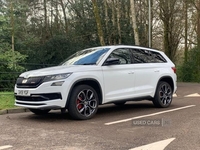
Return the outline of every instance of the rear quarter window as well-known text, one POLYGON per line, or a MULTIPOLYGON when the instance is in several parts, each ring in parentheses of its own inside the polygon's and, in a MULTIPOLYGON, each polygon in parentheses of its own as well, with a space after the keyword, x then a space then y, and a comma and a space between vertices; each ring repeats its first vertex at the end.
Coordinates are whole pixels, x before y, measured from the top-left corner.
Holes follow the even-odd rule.
POLYGON ((166 60, 160 53, 156 52, 150 52, 151 54, 151 63, 163 63, 168 62, 166 60))
POLYGON ((156 52, 143 49, 131 49, 133 60, 134 63, 163 63, 167 62, 166 60, 160 53, 156 52))

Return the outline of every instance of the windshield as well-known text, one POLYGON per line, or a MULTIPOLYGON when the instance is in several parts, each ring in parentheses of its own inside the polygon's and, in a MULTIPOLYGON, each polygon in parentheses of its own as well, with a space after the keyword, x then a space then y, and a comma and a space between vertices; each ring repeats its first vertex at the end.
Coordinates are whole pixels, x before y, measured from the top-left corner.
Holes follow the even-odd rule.
POLYGON ((93 48, 91 49, 90 49, 79 51, 74 54, 65 60, 61 65, 96 65, 108 51, 111 48, 93 48))

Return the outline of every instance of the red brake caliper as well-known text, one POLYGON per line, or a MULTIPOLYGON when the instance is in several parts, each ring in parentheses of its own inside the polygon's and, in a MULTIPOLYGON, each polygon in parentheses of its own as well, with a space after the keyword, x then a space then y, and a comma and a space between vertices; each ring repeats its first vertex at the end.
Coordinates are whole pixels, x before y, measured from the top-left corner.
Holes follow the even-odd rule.
MULTIPOLYGON (((77 99, 77 103, 79 111, 81 108, 83 108, 83 105, 81 104, 81 100, 77 99)), ((79 96, 79 98, 80 98, 80 97, 79 96)))

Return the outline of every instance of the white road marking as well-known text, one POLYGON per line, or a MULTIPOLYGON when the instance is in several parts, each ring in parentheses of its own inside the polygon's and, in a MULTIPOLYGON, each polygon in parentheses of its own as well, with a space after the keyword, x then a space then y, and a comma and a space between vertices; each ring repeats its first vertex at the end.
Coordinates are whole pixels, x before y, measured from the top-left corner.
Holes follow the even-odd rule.
POLYGON ((162 114, 175 111, 184 109, 196 106, 197 105, 189 105, 187 106, 181 107, 169 110, 159 112, 146 115, 134 117, 126 119, 116 121, 112 122, 105 123, 104 125, 111 125, 121 123, 126 122, 137 119, 148 117, 162 114))
POLYGON ((177 94, 173 94, 173 97, 177 97, 177 94))
POLYGON ((129 149, 130 150, 163 150, 174 140, 176 139, 174 138, 169 138, 171 139, 164 140, 149 144, 135 148, 129 149))
POLYGON ((185 97, 200 97, 200 95, 197 93, 193 93, 195 94, 192 94, 184 96, 185 97))
POLYGON ((4 150, 5 149, 13 147, 10 145, 6 145, 4 146, 0 146, 0 150, 4 150))

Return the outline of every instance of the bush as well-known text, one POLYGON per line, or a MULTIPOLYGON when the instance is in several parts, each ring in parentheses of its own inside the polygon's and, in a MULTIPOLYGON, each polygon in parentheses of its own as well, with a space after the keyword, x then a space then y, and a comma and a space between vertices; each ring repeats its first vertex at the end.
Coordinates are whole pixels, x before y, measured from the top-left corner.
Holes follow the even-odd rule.
POLYGON ((183 62, 182 65, 178 66, 177 69, 178 81, 185 82, 200 82, 200 58, 199 60, 200 53, 198 48, 193 48, 195 49, 191 49, 188 53, 188 60, 183 62))
POLYGON ((19 63, 24 61, 26 57, 25 55, 21 55, 20 53, 16 51, 14 52, 10 50, 5 51, 5 50, 0 49, 0 91, 9 91, 13 90, 15 82, 16 79, 20 72, 24 71, 25 70, 19 63))

